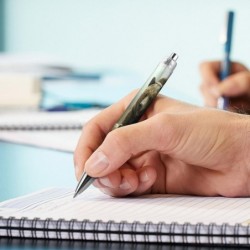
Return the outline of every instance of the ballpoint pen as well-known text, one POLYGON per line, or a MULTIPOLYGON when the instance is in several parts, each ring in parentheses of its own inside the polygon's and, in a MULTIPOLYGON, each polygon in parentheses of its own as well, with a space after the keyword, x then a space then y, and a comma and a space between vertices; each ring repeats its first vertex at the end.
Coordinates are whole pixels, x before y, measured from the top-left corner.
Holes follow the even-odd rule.
MULTIPOLYGON (((223 43, 224 47, 224 57, 221 64, 221 68, 220 79, 223 80, 230 75, 231 68, 230 57, 231 48, 232 40, 233 26, 234 16, 234 12, 232 11, 228 11, 226 14, 224 27, 221 35, 221 42, 223 43)), ((229 102, 228 98, 224 97, 220 97, 218 101, 218 108, 221 109, 227 109, 229 102)))
MULTIPOLYGON (((177 64, 176 62, 178 58, 176 53, 172 53, 167 59, 159 64, 151 76, 141 88, 132 100, 126 109, 112 129, 113 130, 118 128, 124 126, 138 122, 147 109, 156 97, 159 92, 165 84, 173 72, 177 64)), ((89 187, 93 182, 96 179, 90 176, 89 176, 84 172, 76 188, 74 196, 75 197, 81 193, 89 187)))

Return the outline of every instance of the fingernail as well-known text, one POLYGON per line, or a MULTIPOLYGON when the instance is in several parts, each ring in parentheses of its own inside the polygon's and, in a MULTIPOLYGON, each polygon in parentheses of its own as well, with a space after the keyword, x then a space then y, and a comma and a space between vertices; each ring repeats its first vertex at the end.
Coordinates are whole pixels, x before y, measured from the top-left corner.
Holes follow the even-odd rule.
POLYGON ((147 182, 149 179, 147 172, 148 171, 144 171, 140 173, 139 178, 140 182, 147 182))
POLYGON ((105 154, 101 151, 96 151, 98 152, 94 152, 90 158, 87 161, 85 165, 85 170, 91 172, 93 174, 97 174, 103 171, 108 167, 109 163, 109 161, 105 154))
POLYGON ((129 181, 128 183, 126 179, 123 179, 123 180, 120 186, 119 185, 120 189, 122 189, 126 190, 131 188, 131 184, 130 186, 129 181))
POLYGON ((219 88, 214 87, 212 88, 210 89, 212 90, 210 90, 212 94, 216 97, 220 97, 220 93, 218 89, 219 88))
POLYGON ((99 182, 104 186, 108 187, 113 188, 113 187, 112 183, 111 183, 109 178, 107 177, 102 177, 104 178, 99 178, 99 182))
POLYGON ((110 195, 108 196, 112 196, 112 193, 108 190, 104 188, 99 188, 99 190, 105 194, 110 195))

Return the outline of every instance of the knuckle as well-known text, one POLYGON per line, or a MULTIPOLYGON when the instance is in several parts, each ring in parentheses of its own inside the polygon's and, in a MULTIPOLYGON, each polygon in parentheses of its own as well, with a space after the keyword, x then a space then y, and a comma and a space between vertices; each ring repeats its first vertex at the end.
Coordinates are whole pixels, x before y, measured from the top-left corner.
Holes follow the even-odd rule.
POLYGON ((170 115, 166 113, 159 113, 159 114, 155 116, 155 120, 154 118, 153 121, 155 124, 155 126, 157 126, 161 123, 165 123, 165 122, 170 115))
POLYGON ((205 86, 204 82, 202 82, 199 87, 200 92, 203 94, 205 93, 205 86))
POLYGON ((154 120, 154 125, 153 125, 156 132, 155 139, 156 142, 157 140, 158 149, 161 150, 165 150, 167 145, 171 142, 172 134, 173 136, 176 132, 177 128, 175 120, 176 115, 172 114, 169 114, 164 113, 157 115, 154 120))
POLYGON ((201 62, 199 65, 199 70, 202 72, 204 69, 205 68, 207 67, 208 62, 201 62))
POLYGON ((245 83, 246 82, 249 86, 250 84, 250 72, 244 71, 246 72, 242 72, 242 76, 245 83))
POLYGON ((82 133, 84 133, 87 129, 88 131, 90 127, 91 128, 93 125, 93 119, 95 118, 93 118, 91 119, 85 123, 82 129, 82 133))
POLYGON ((124 153, 128 151, 127 146, 128 142, 128 138, 126 134, 122 132, 122 130, 121 128, 110 132, 107 136, 105 140, 110 144, 108 145, 112 145, 112 147, 114 150, 118 150, 117 149, 124 153))
POLYGON ((203 61, 205 62, 201 62, 199 65, 199 69, 201 73, 202 73, 210 69, 211 69, 212 65, 216 62, 210 61, 203 61))

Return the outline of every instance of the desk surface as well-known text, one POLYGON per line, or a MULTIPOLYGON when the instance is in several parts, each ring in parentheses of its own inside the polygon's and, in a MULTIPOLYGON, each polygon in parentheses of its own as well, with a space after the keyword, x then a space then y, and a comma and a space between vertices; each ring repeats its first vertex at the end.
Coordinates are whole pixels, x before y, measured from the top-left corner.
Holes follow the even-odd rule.
POLYGON ((73 158, 72 154, 28 146, 25 146, 16 144, 0 142, 0 173, 1 171, 0 180, 0 190, 4 190, 4 192, 0 192, 0 201, 26 194, 45 188, 52 187, 69 187, 74 188, 77 184, 74 173, 73 158))
MULTIPOLYGON (((52 187, 68 187, 75 188, 76 182, 74 174, 73 159, 72 154, 20 145, 8 143, 0 142, 0 201, 19 196, 45 188, 52 187)), ((42 250, 54 250, 58 249, 71 250, 89 249, 94 250, 121 250, 126 249, 141 250, 145 249, 150 250, 163 250, 168 249, 175 250, 179 250, 183 249, 188 250, 199 249, 203 250, 216 249, 229 249, 225 247, 208 247, 176 245, 138 244, 131 244, 96 242, 64 241, 56 241, 13 239, 0 239, 0 250, 20 250, 24 249, 29 250, 37 249, 42 250)), ((236 248, 240 250, 245 248, 236 248)))

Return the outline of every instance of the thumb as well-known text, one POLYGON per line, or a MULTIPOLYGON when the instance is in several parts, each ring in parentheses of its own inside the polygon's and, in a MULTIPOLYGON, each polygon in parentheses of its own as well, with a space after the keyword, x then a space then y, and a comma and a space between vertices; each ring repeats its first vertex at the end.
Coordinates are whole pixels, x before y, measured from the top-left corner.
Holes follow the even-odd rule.
POLYGON ((237 96, 250 93, 250 72, 246 71, 245 71, 230 76, 223 81, 217 87, 217 92, 221 95, 227 96, 230 97, 237 96))
POLYGON ((97 177, 106 176, 122 166, 126 162, 131 158, 143 152, 150 150, 154 150, 162 152, 171 151, 171 149, 176 147, 176 142, 179 142, 184 132, 184 126, 179 126, 175 115, 162 113, 141 122, 116 129, 108 134, 103 142, 95 152, 90 157, 85 164, 85 170, 90 176, 97 177))

